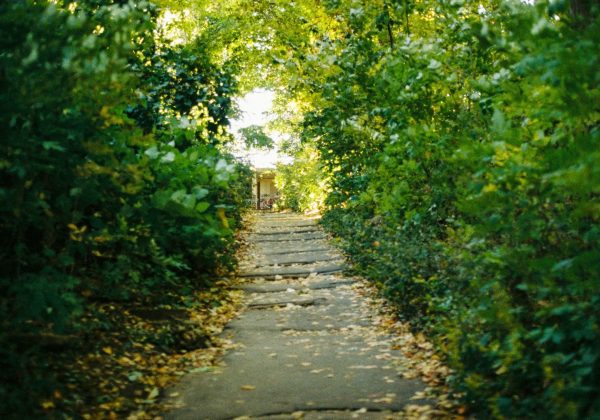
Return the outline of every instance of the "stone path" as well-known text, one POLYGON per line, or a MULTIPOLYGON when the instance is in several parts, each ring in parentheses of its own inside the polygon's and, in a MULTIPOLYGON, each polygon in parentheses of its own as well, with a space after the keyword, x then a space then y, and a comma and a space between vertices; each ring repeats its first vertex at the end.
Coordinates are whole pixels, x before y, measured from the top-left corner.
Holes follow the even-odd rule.
POLYGON ((166 419, 233 419, 237 418, 282 419, 300 418, 313 419, 388 419, 403 418, 399 412, 408 404, 416 404, 409 398, 426 387, 421 381, 405 379, 401 375, 403 356, 391 346, 389 337, 374 324, 377 314, 358 292, 356 285, 342 274, 344 266, 342 257, 328 245, 324 234, 314 219, 295 214, 260 214, 248 238, 252 245, 241 265, 240 276, 248 280, 241 286, 247 294, 247 307, 244 313, 230 324, 226 333, 231 335, 236 347, 226 355, 221 366, 210 371, 189 374, 171 393, 178 408, 167 414, 166 419))

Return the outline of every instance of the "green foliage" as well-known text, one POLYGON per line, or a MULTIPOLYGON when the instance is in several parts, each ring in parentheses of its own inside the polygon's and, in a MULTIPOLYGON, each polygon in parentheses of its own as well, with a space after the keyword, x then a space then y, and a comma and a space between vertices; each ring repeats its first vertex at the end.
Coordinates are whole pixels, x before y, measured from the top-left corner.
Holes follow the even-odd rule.
POLYGON ((253 125, 246 127, 242 128, 239 130, 247 148, 266 149, 272 149, 274 145, 274 141, 269 136, 264 133, 263 127, 255 125, 253 125))
POLYGON ((119 300, 133 304, 180 303, 180 295, 208 284, 217 272, 233 268, 234 236, 248 192, 249 170, 221 150, 228 137, 226 133, 235 85, 230 65, 213 65, 203 44, 171 46, 166 40, 153 36, 158 10, 148 2, 82 2, 78 3, 15 1, 0 5, 0 173, 1 255, 0 285, 5 292, 0 300, 2 365, 0 413, 26 417, 39 407, 37 398, 53 386, 51 378, 39 383, 44 367, 28 365, 27 355, 40 349, 35 347, 24 353, 18 337, 34 334, 73 334, 86 337, 79 317, 95 302, 119 300))
MULTIPOLYGON (((331 177, 324 224, 340 236, 358 270, 372 278, 398 306, 403 317, 434 335, 456 372, 452 382, 479 417, 533 418, 550 413, 557 418, 598 417, 600 314, 599 169, 599 80, 600 10, 589 2, 537 2, 532 6, 519 1, 487 2, 376 2, 366 5, 343 1, 326 3, 326 10, 342 29, 325 33, 315 44, 322 63, 334 63, 325 71, 316 71, 308 64, 302 68, 316 79, 305 89, 322 93, 304 119, 303 140, 307 150, 317 148, 324 173, 331 177)), ((308 200, 307 191, 295 190, 308 200)))
POLYGON ((324 175, 316 150, 307 147, 298 151, 294 157, 294 161, 290 164, 279 164, 277 167, 275 183, 279 192, 278 206, 281 208, 291 209, 295 211, 304 212, 318 211, 323 208, 324 202, 327 195, 327 179, 324 175))
POLYGON ((228 125, 232 104, 231 96, 236 87, 232 72, 232 65, 228 63, 219 68, 211 62, 207 52, 199 42, 191 45, 171 46, 166 39, 140 52, 136 57, 137 61, 132 67, 143 81, 145 90, 138 95, 139 100, 136 105, 128 107, 128 113, 147 133, 156 128, 165 128, 175 120, 180 125, 194 129, 194 136, 180 137, 177 146, 183 150, 193 142, 216 144, 222 141, 225 133, 224 128, 228 125))

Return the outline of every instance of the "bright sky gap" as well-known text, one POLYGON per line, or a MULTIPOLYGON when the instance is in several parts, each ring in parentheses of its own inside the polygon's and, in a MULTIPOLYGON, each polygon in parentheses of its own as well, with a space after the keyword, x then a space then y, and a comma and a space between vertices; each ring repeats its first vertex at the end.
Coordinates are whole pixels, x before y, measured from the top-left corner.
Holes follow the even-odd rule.
POLYGON ((267 129, 266 132, 275 142, 275 148, 271 150, 246 149, 240 136, 239 129, 253 125, 265 126, 277 117, 271 112, 275 95, 273 91, 262 89, 256 89, 236 100, 240 111, 240 116, 230 122, 231 130, 236 139, 236 143, 234 147, 234 154, 238 157, 247 160, 256 168, 274 168, 278 162, 285 162, 287 159, 279 153, 278 147, 282 137, 281 133, 267 129))

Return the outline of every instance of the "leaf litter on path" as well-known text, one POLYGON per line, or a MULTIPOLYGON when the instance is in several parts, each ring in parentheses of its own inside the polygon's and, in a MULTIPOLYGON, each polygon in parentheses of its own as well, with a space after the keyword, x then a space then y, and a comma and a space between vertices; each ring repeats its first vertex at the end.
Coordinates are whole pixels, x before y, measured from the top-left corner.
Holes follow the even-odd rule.
MULTIPOLYGON (((421 378, 428 386, 425 391, 417 392, 411 399, 416 400, 428 400, 433 401, 435 405, 423 405, 409 404, 401 414, 401 418, 416 419, 464 419, 465 408, 458 401, 459 395, 455 394, 446 384, 446 380, 452 372, 435 352, 435 348, 422 333, 413 334, 408 324, 398 320, 397 311, 390 303, 380 296, 376 287, 361 278, 356 278, 357 282, 353 286, 354 290, 373 308, 377 311, 377 317, 372 322, 390 336, 389 342, 391 349, 401 351, 405 357, 401 363, 402 376, 408 379, 421 378)), ((393 380, 386 376, 386 381, 393 380)))
MULTIPOLYGON (((233 288, 231 282, 219 281, 213 287, 195 294, 192 304, 186 303, 189 308, 177 311, 185 314, 185 321, 167 320, 155 323, 136 315, 129 307, 115 303, 98 305, 88 317, 91 322, 98 322, 97 317, 103 318, 104 327, 91 332, 86 346, 75 351, 48 355, 47 363, 51 363, 64 389, 62 393, 58 390, 40 402, 40 406, 50 418, 61 413, 67 418, 98 419, 115 419, 126 418, 132 420, 156 419, 166 408, 161 399, 163 390, 180 379, 186 372, 212 370, 224 352, 232 346, 231 341, 218 337, 226 324, 239 312, 243 293, 233 288), (193 349, 178 348, 177 343, 162 344, 149 338, 160 338, 169 325, 179 325, 183 328, 182 337, 197 328, 206 336, 206 345, 193 349)), ((175 309, 165 308, 166 313, 175 309)), ((159 307, 151 311, 160 311, 159 307)))

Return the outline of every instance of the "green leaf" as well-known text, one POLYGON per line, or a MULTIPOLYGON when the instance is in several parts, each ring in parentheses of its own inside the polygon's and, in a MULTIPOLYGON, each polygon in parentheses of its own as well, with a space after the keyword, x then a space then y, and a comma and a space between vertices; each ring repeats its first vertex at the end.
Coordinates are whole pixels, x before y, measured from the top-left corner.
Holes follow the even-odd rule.
POLYGON ((187 192, 185 189, 181 189, 176 191, 171 194, 170 199, 176 202, 177 202, 181 203, 185 198, 187 196, 187 192))
POLYGON ((195 207, 196 203, 196 199, 193 195, 189 194, 186 194, 186 195, 181 202, 186 208, 192 209, 195 207))
POLYGON ((196 186, 192 188, 192 192, 196 198, 197 199, 199 200, 205 197, 209 194, 209 190, 199 186, 196 186))
POLYGON ((52 150, 61 151, 65 151, 65 148, 58 143, 59 142, 51 141, 45 141, 41 143, 43 144, 42 145, 45 150, 52 150))
POLYGON ((151 148, 147 149, 144 153, 151 159, 156 159, 158 156, 159 158, 160 153, 156 146, 152 146, 151 148))
POLYGON ((274 146, 274 140, 264 133, 264 128, 260 126, 256 125, 246 127, 242 128, 239 131, 244 141, 247 148, 255 148, 264 150, 267 149, 272 149, 274 146))
POLYGON ((203 213, 204 212, 210 207, 210 203, 206 202, 201 202, 197 204, 195 208, 199 213, 203 213))
POLYGON ((134 382, 138 380, 143 377, 143 373, 138 371, 132 371, 128 376, 128 380, 132 382, 134 382))

